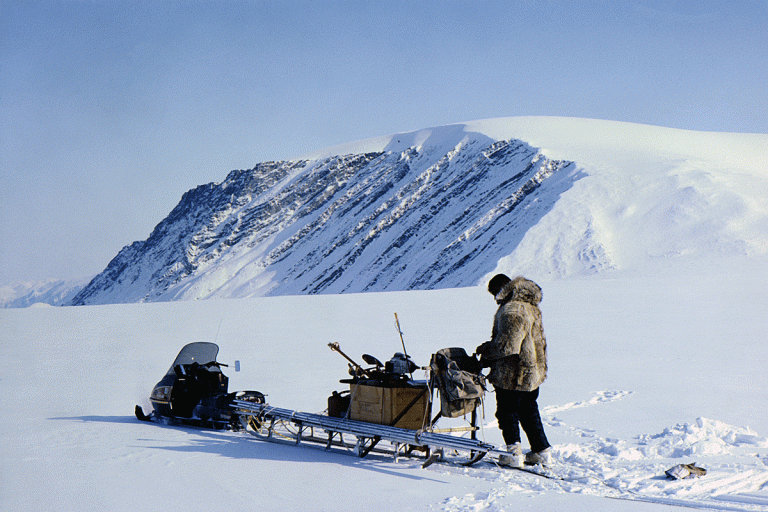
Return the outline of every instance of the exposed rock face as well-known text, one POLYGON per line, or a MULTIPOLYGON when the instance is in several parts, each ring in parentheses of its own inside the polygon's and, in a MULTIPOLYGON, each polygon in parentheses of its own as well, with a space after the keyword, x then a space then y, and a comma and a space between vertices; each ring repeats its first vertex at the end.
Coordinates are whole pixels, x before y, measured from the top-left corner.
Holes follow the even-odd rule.
POLYGON ((494 269, 499 259, 512 253, 528 229, 537 223, 581 174, 572 162, 550 160, 523 142, 512 140, 495 142, 480 134, 467 134, 449 145, 415 146, 403 151, 387 151, 338 156, 318 161, 290 161, 261 163, 251 170, 232 171, 222 183, 202 185, 188 192, 146 240, 127 245, 73 300, 72 304, 89 304, 276 295, 447 288, 473 285, 494 269))

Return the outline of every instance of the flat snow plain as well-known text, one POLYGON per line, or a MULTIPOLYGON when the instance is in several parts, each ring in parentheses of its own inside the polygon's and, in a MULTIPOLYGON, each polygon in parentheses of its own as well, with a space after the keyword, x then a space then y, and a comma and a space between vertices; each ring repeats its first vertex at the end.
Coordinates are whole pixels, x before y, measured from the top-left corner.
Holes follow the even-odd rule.
MULTIPOLYGON (((764 258, 718 260, 643 274, 615 272, 585 278, 542 281, 544 326, 549 345, 550 376, 541 389, 540 405, 562 482, 483 464, 468 468, 437 464, 421 470, 421 460, 372 455, 362 460, 345 451, 267 443, 245 434, 140 423, 132 415, 136 402, 149 410, 148 395, 184 343, 213 340, 220 346, 219 361, 229 364, 230 389, 256 389, 266 393, 272 406, 321 413, 332 390, 343 389, 347 363, 326 345, 334 340, 355 360, 367 352, 385 361, 401 348, 392 313, 398 312, 409 354, 423 366, 439 348, 458 346, 469 350, 488 339, 495 305, 483 288, 328 296, 286 297, 58 308, 0 309, 0 508, 5 511, 94 510, 290 510, 436 510, 459 511, 545 510, 664 510, 676 505, 719 510, 768 511, 768 381, 766 377, 768 317, 768 264, 764 258), (663 471, 676 464, 695 462, 709 471, 704 478, 681 481, 665 480, 663 471), (234 373, 233 361, 241 360, 242 371, 234 373)), ((488 442, 502 444, 494 416, 494 393, 487 394, 483 435, 488 442)))

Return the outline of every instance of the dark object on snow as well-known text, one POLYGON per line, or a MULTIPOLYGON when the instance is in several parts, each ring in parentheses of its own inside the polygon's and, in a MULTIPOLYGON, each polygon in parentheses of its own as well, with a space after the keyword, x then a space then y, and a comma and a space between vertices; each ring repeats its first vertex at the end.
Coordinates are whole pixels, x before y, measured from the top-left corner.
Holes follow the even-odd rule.
POLYGON ((197 342, 188 344, 180 351, 167 373, 154 388, 149 399, 154 409, 148 416, 138 404, 135 408, 135 416, 142 421, 151 421, 155 420, 222 429, 226 428, 237 429, 241 425, 231 406, 235 399, 258 403, 265 403, 265 396, 257 391, 228 392, 228 378, 222 373, 221 368, 228 366, 216 361, 219 348, 215 343, 197 342))
POLYGON ((687 479, 694 478, 706 475, 707 471, 705 469, 695 466, 696 462, 689 464, 680 464, 673 467, 666 471, 665 473, 668 478, 677 479, 687 479))

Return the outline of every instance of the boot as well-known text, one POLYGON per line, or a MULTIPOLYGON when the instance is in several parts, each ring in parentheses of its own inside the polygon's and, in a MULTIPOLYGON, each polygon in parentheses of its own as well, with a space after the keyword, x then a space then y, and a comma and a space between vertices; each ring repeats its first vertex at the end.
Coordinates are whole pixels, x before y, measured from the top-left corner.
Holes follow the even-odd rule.
POLYGON ((509 454, 503 454, 499 456, 499 465, 509 467, 521 468, 524 464, 524 459, 520 443, 516 443, 511 445, 507 445, 505 448, 509 454))
POLYGON ((545 449, 538 452, 529 452, 525 457, 525 463, 531 465, 540 465, 544 466, 549 465, 552 461, 551 449, 549 447, 545 449))

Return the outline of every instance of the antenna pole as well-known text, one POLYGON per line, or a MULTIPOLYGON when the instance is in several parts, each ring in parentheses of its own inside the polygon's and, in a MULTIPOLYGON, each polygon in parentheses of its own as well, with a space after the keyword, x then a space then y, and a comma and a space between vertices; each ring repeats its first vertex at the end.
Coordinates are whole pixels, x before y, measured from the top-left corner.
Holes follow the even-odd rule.
MULTIPOLYGON (((401 330, 401 329, 398 317, 396 311, 394 314, 396 322, 396 327, 400 337, 406 361, 410 361, 407 352, 404 341, 403 334, 401 330)), ((409 372, 410 376, 411 376, 411 380, 413 380, 413 376, 412 372, 409 372)), ((410 362, 409 364, 409 369, 410 367, 410 362)))
POLYGON ((223 316, 220 320, 220 322, 217 329, 214 341, 214 343, 216 343, 218 339, 218 337, 223 320, 223 316))

